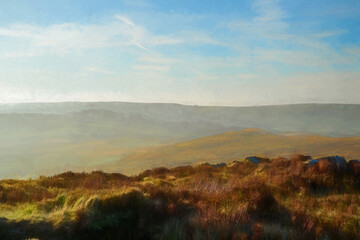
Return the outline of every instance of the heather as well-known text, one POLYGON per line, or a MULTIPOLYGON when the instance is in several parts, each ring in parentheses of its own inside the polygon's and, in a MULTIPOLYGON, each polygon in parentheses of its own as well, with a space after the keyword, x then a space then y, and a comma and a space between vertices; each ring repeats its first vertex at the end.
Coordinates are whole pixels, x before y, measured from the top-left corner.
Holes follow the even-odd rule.
POLYGON ((194 166, 181 166, 173 168, 157 168, 145 171, 135 176, 101 172, 79 173, 68 172, 54 176, 25 180, 0 180, 0 239, 193 239, 360 239, 360 187, 359 166, 357 161, 346 161, 344 167, 332 161, 332 157, 310 163, 312 157, 297 155, 288 158, 249 158, 225 164, 202 164, 194 166))

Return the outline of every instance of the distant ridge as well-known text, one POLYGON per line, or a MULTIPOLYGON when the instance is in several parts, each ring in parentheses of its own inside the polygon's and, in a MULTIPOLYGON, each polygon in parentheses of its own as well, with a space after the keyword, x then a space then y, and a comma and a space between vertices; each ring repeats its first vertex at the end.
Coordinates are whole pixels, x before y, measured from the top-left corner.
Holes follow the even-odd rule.
MULTIPOLYGON (((125 115, 138 115, 159 122, 183 122, 190 123, 209 122, 221 126, 220 132, 231 130, 238 130, 246 128, 259 128, 278 133, 286 133, 297 132, 340 137, 360 135, 360 104, 324 104, 320 103, 310 104, 309 103, 299 104, 237 107, 229 106, 225 107, 215 106, 194 106, 171 103, 143 103, 121 102, 59 102, 57 103, 30 103, 8 104, 0 104, 0 114, 8 114, 12 113, 27 114, 51 114, 60 115, 91 110, 96 114, 96 110, 106 110, 125 115)), ((202 136, 213 134, 211 132, 202 136)))
POLYGON ((66 105, 68 106, 83 105, 85 108, 89 106, 95 106, 116 105, 157 105, 159 106, 164 105, 168 105, 188 107, 203 107, 226 108, 242 108, 273 107, 292 106, 311 105, 315 106, 328 105, 337 105, 352 106, 350 105, 356 106, 360 105, 360 104, 356 103, 315 103, 317 102, 311 103, 295 103, 273 104, 247 105, 207 105, 191 104, 187 104, 172 102, 138 102, 116 101, 60 101, 56 102, 13 102, 15 103, 7 102, 0 102, 0 109, 6 108, 9 109, 25 109, 25 108, 34 110, 38 107, 42 105, 47 106, 55 106, 66 105))

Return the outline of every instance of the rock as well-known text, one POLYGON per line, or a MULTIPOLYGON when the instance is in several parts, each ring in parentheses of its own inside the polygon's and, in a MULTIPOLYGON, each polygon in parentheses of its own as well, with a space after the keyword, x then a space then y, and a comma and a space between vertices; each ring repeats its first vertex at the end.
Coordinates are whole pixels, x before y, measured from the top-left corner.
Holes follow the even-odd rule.
POLYGON ((299 162, 306 162, 312 159, 312 157, 307 155, 298 154, 293 156, 292 155, 291 160, 293 160, 299 162))
POLYGON ((332 164, 335 165, 337 171, 338 170, 346 170, 347 168, 347 163, 345 159, 345 158, 337 156, 330 156, 332 157, 327 157, 318 159, 319 163, 326 161, 328 161, 332 164))
POLYGON ((203 163, 202 163, 198 166, 211 166, 211 164, 207 162, 203 163))
POLYGON ((342 172, 346 170, 347 168, 347 163, 345 159, 345 158, 338 156, 331 156, 327 157, 311 160, 307 163, 309 167, 313 168, 317 171, 321 173, 332 172, 342 172))
POLYGON ((358 160, 350 160, 347 164, 348 168, 350 172, 356 175, 359 175, 360 173, 360 161, 358 160))
POLYGON ((225 163, 220 163, 212 165, 216 168, 222 167, 226 167, 228 165, 225 163))
POLYGON ((199 164, 195 166, 195 168, 202 169, 210 169, 214 166, 213 165, 207 162, 205 162, 200 164, 199 164))
POLYGON ((267 158, 265 158, 254 156, 249 156, 251 157, 246 157, 245 160, 246 161, 257 164, 259 163, 263 163, 271 161, 267 158))
POLYGON ((313 159, 308 162, 307 161, 307 165, 310 167, 312 167, 319 162, 318 161, 317 159, 313 159))

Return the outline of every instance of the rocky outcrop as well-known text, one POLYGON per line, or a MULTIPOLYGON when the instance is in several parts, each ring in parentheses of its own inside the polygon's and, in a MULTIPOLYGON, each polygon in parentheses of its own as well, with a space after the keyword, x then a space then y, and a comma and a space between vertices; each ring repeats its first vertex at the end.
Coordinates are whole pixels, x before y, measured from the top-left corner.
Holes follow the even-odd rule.
POLYGON ((217 164, 212 165, 216 168, 225 167, 228 165, 225 163, 219 163, 217 164))
POLYGON ((337 172, 345 172, 347 169, 347 163, 345 159, 345 158, 338 156, 329 156, 327 157, 311 160, 306 164, 310 167, 316 171, 320 173, 337 172))
POLYGON ((204 163, 203 163, 199 165, 197 165, 197 167, 204 168, 212 168, 212 167, 216 168, 227 167, 227 164, 225 163, 221 163, 211 164, 207 162, 206 162, 204 163))
POLYGON ((360 175, 360 161, 358 160, 350 160, 347 164, 348 169, 350 173, 357 175, 360 175))
POLYGON ((307 155, 297 154, 293 156, 292 155, 291 160, 293 160, 299 162, 306 162, 312 159, 312 157, 307 155))
POLYGON ((262 163, 266 163, 270 161, 268 158, 264 158, 255 156, 248 156, 250 157, 246 157, 245 160, 247 162, 249 162, 257 164, 262 163))

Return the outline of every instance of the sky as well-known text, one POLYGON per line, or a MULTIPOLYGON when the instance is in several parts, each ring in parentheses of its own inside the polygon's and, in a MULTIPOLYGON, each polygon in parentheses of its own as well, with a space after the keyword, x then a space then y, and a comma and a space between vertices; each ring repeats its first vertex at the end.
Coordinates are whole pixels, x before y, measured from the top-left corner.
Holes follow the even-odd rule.
POLYGON ((226 0, 221 1, 207 0, 164 0, 160 1, 140 0, 33 0, 0 0, 0 103, 29 102, 96 101, 165 102, 198 105, 246 106, 303 103, 360 103, 360 0, 226 0))

